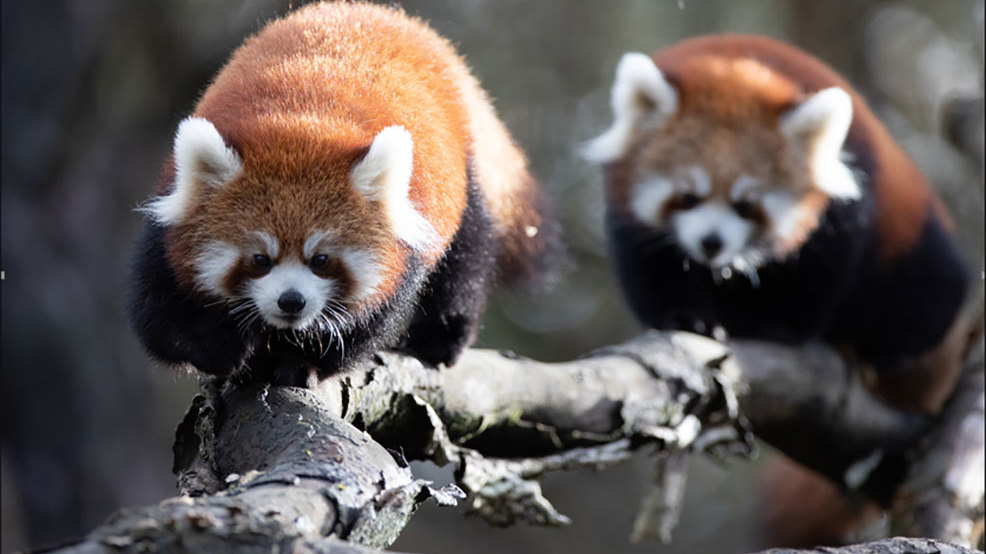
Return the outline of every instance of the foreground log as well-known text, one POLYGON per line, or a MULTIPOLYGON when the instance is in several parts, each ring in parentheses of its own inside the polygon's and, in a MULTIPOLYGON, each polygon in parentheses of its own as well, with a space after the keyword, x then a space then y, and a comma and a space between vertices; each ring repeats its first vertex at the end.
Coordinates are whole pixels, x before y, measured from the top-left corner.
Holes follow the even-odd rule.
POLYGON ((837 548, 828 547, 806 550, 799 550, 778 548, 762 552, 757 554, 972 554, 976 551, 963 547, 932 539, 921 539, 897 537, 837 548))
POLYGON ((363 432, 332 415, 325 404, 307 389, 280 388, 270 395, 262 389, 239 389, 221 395, 211 383, 204 386, 179 429, 176 444, 176 461, 182 493, 199 495, 171 498, 153 506, 122 510, 81 542, 64 548, 65 552, 273 552, 282 549, 294 552, 356 553, 373 551, 355 545, 385 546, 395 539, 418 502, 433 494, 439 502, 452 502, 461 492, 454 487, 433 491, 425 481, 414 480, 408 468, 363 432))
MULTIPOLYGON (((546 364, 503 353, 471 349, 454 368, 435 370, 407 357, 385 353, 362 369, 324 381, 309 390, 280 387, 236 387, 207 380, 178 430, 174 452, 182 496, 151 507, 123 511, 84 539, 65 548, 66 552, 193 550, 224 552, 246 547, 260 551, 295 548, 300 551, 335 552, 354 544, 384 548, 395 539, 418 504, 430 497, 447 506, 469 492, 471 510, 496 526, 522 521, 556 526, 568 522, 542 494, 536 478, 546 471, 603 466, 621 461, 640 448, 652 449, 658 467, 634 529, 635 538, 654 536, 667 540, 676 521, 685 479, 683 457, 696 451, 723 458, 751 455, 751 428, 789 455, 863 494, 892 494, 903 475, 894 464, 869 463, 875 459, 905 460, 907 469, 921 437, 943 437, 931 423, 891 409, 870 398, 853 372, 837 355, 820 345, 797 348, 745 341, 723 344, 690 334, 651 332, 625 344, 606 348, 573 362, 546 364), (456 464, 458 485, 440 487, 412 478, 405 458, 456 464)), ((967 537, 949 536, 953 540, 974 545, 974 528, 967 537)), ((982 374, 981 358, 969 375, 982 374)))

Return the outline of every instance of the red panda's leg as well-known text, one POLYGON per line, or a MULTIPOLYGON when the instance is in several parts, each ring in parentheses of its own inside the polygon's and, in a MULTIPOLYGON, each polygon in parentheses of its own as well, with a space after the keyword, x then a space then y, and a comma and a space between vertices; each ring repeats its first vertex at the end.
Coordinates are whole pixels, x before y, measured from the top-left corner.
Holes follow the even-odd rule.
POLYGON ((759 471, 757 491, 759 499, 758 527, 767 547, 806 548, 821 546, 836 546, 845 544, 852 534, 879 517, 880 511, 875 503, 854 501, 849 498, 829 479, 795 462, 780 453, 767 460, 759 471))
POLYGON ((145 227, 136 247, 128 297, 128 315, 138 336, 149 352, 160 361, 170 364, 189 363, 201 371, 218 376, 226 376, 241 366, 253 348, 253 333, 249 330, 238 330, 235 320, 222 302, 194 295, 179 286, 165 256, 164 228, 148 222, 145 227))
POLYGON ((963 349, 968 339, 969 322, 962 309, 968 292, 970 271, 948 230, 948 224, 929 212, 918 240, 911 246, 911 250, 888 259, 875 258, 864 275, 871 280, 855 308, 872 311, 874 324, 864 329, 856 339, 860 356, 876 368, 876 382, 874 391, 889 403, 899 408, 936 413, 950 394, 958 377, 963 349))
MULTIPOLYGON (((762 531, 770 546, 803 547, 844 544, 856 532, 879 516, 880 510, 874 502, 854 503, 829 480, 782 455, 778 455, 767 462, 761 472, 760 496, 763 509, 759 517, 762 531)), ((904 366, 877 373, 873 392, 896 407, 933 414, 939 411, 952 390, 959 375, 961 356, 966 343, 968 327, 960 316, 937 347, 904 366)))
POLYGON ((422 361, 436 366, 442 364, 449 366, 455 363, 463 349, 475 339, 490 287, 496 276, 496 239, 491 221, 478 190, 471 183, 468 190, 468 203, 458 231, 444 257, 429 277, 401 348, 422 361))

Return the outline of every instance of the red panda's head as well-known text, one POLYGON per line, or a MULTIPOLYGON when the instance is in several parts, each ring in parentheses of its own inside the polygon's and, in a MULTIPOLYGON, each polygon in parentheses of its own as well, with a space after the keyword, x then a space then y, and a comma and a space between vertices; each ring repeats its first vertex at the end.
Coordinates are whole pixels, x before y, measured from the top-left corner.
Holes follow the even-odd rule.
POLYGON ((769 260, 780 259, 797 250, 812 232, 831 199, 857 199, 861 192, 852 172, 844 163, 842 150, 853 116, 852 99, 844 89, 833 87, 807 93, 757 60, 741 57, 696 56, 682 63, 667 77, 646 54, 628 53, 620 60, 611 97, 614 120, 610 128, 586 147, 587 157, 616 168, 607 186, 610 200, 642 224, 669 231, 687 256, 716 270, 750 271, 769 260))
POLYGON ((314 327, 335 329, 361 316, 365 308, 385 299, 399 283, 407 250, 431 251, 438 240, 431 225, 416 209, 408 195, 412 172, 412 136, 401 126, 390 126, 376 133, 368 147, 340 148, 339 159, 323 159, 325 149, 292 148, 284 152, 249 147, 238 151, 228 144, 211 121, 193 116, 180 123, 174 143, 174 180, 169 192, 151 200, 143 210, 167 231, 168 259, 180 281, 206 295, 228 303, 232 314, 244 327, 258 321, 277 328, 302 331, 314 327))

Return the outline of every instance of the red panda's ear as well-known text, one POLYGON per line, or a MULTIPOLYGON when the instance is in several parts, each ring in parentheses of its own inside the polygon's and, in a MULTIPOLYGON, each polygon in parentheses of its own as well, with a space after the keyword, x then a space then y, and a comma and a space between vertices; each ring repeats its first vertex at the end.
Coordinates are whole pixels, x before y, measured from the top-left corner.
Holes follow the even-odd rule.
POLYGON ((859 185, 841 159, 841 154, 853 117, 852 99, 846 91, 836 86, 819 91, 780 116, 779 128, 793 148, 808 158, 815 186, 833 198, 858 198, 860 194, 859 185))
POLYGON ((402 126, 389 126, 377 134, 364 158, 355 164, 350 173, 352 187, 368 201, 380 204, 390 220, 395 236, 417 250, 434 246, 437 242, 437 236, 431 225, 418 211, 410 200, 409 195, 413 166, 413 141, 409 132, 402 126))
POLYGON ((583 152, 586 158, 601 163, 606 163, 616 160, 626 152, 634 130, 644 124, 659 124, 677 111, 679 98, 676 90, 665 78, 649 56, 639 53, 625 53, 621 59, 617 67, 615 80, 611 92, 611 105, 614 117, 613 123, 607 131, 587 144, 583 152))
POLYGON ((154 199, 142 210, 147 213, 159 223, 165 225, 172 225, 180 222, 188 211, 197 192, 203 187, 215 188, 224 185, 237 175, 242 169, 242 163, 237 153, 229 147, 211 122, 202 118, 190 117, 180 122, 174 142, 175 179, 172 192, 154 199))

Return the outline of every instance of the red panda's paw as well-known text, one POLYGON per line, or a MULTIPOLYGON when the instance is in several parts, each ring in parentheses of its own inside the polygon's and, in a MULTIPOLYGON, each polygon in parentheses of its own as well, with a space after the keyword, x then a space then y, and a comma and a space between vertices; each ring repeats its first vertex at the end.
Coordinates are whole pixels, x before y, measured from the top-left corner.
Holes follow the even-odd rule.
POLYGON ((218 377, 227 377, 236 373, 244 367, 247 359, 253 350, 252 346, 246 346, 246 341, 239 337, 223 339, 212 337, 207 341, 203 341, 200 347, 188 351, 188 363, 200 371, 218 377))
POLYGON ((285 348, 276 337, 261 337, 262 344, 229 376, 229 381, 238 386, 254 384, 268 384, 276 386, 286 386, 306 388, 310 388, 318 383, 317 371, 314 365, 305 358, 300 350, 285 348))
POLYGON ((192 367, 204 373, 218 377, 230 377, 243 372, 249 360, 257 349, 258 337, 245 336, 238 333, 226 333, 214 332, 207 336, 200 337, 196 342, 196 346, 190 348, 185 352, 185 356, 192 367))
POLYGON ((460 314, 446 316, 427 321, 423 321, 411 328, 411 334, 405 341, 402 349, 424 363, 436 367, 440 366, 451 367, 457 362, 462 352, 472 341, 478 329, 478 319, 460 314))
POLYGON ((291 357, 285 357, 279 360, 278 359, 276 364, 269 368, 269 372, 263 381, 276 386, 289 386, 305 388, 312 388, 319 380, 316 368, 310 364, 299 358, 291 357))

